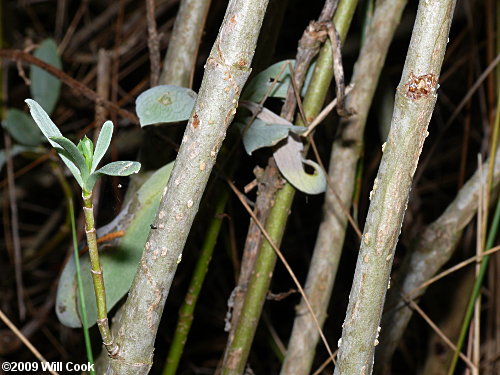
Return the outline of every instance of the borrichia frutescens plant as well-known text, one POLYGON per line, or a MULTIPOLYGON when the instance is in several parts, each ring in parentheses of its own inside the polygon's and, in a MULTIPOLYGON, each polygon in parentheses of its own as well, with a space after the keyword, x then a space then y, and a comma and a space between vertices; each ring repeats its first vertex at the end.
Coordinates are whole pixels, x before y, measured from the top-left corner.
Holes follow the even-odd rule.
POLYGON ((119 161, 110 163, 98 169, 96 168, 109 147, 113 130, 113 125, 111 121, 104 122, 95 147, 91 140, 85 136, 76 147, 73 142, 64 137, 41 106, 35 100, 27 99, 26 102, 30 109, 31 114, 37 125, 69 169, 82 189, 83 207, 85 218, 85 228, 89 251, 91 270, 96 300, 97 312, 97 323, 105 346, 110 356, 114 355, 119 351, 110 332, 107 316, 106 299, 103 274, 99 258, 94 220, 92 200, 92 190, 98 178, 103 175, 120 176, 127 176, 138 172, 140 168, 140 163, 129 161, 119 161))

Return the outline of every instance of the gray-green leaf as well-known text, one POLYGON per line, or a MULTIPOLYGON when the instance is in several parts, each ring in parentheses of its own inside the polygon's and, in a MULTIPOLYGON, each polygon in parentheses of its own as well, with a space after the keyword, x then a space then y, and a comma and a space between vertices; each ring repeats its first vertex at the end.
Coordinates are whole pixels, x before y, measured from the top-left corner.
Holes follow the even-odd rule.
MULTIPOLYGON (((61 133, 57 127, 52 121, 48 115, 42 107, 35 101, 31 99, 26 99, 25 101, 28 105, 32 116, 39 128, 52 146, 56 148, 59 147, 57 143, 50 139, 52 137, 62 137, 61 133)), ((76 166, 68 157, 61 153, 60 156, 63 161, 74 176, 80 186, 83 187, 83 181, 80 172, 76 166)))
MULTIPOLYGON (((248 128, 244 132, 245 125, 240 125, 242 131, 244 131, 243 136, 243 143, 246 151, 249 155, 256 150, 265 147, 270 147, 275 145, 280 141, 286 138, 290 132, 300 133, 306 130, 306 127, 283 124, 275 124, 277 123, 270 124, 263 121, 258 118, 256 118, 248 128)), ((245 119, 248 121, 252 118, 249 117, 245 119)))
POLYGON ((9 109, 6 118, 2 124, 13 138, 20 144, 28 146, 36 146, 40 145, 43 139, 43 135, 31 117, 30 117, 25 113, 17 109, 9 109))
POLYGON ((162 85, 151 88, 140 94, 136 101, 136 111, 142 127, 148 125, 181 121, 188 119, 191 114, 197 96, 195 92, 187 88, 171 85, 162 85))
POLYGON ((95 171, 99 163, 105 154, 110 144, 112 136, 113 130, 113 123, 110 121, 106 121, 102 127, 95 148, 94 156, 92 161, 91 174, 95 171))
POLYGON ((310 160, 305 160, 302 155, 303 147, 303 143, 288 135, 287 142, 273 153, 277 165, 280 171, 290 184, 291 184, 297 189, 305 193, 313 195, 323 193, 326 189, 327 186, 326 175, 322 168, 316 163, 310 160), (313 174, 307 174, 304 168, 304 164, 311 166, 314 170, 313 174))
POLYGON ((128 176, 139 171, 142 165, 138 162, 130 161, 117 161, 108 164, 104 166, 95 172, 95 174, 103 174, 113 176, 128 176))
MULTIPOLYGON (((30 88, 32 97, 50 114, 54 109, 60 94, 60 90, 61 84, 60 80, 44 70, 32 64, 30 72, 31 86, 30 88)), ((45 39, 34 52, 34 56, 47 63, 61 70, 62 65, 61 60, 57 52, 57 45, 53 39, 45 39)))

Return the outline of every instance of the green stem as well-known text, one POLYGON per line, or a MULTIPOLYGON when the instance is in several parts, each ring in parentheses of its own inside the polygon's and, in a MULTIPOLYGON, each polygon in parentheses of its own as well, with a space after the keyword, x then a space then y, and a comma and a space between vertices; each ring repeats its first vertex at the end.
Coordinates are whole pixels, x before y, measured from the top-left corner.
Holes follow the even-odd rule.
MULTIPOLYGON (((87 357, 90 364, 94 363, 89 332, 87 316, 86 311, 86 307, 83 290, 83 284, 81 276, 81 270, 79 260, 79 254, 78 249, 74 210, 73 193, 58 164, 51 162, 50 164, 59 183, 64 193, 64 195, 68 203, 68 218, 70 223, 72 234, 74 254, 76 275, 77 276, 78 298, 79 296, 81 318, 87 357)), ((95 371, 91 369, 89 374, 94 375, 95 371)), ((59 230, 58 234, 62 232, 59 230)))
MULTIPOLYGON (((74 205, 72 197, 68 197, 69 214, 71 222, 71 226, 73 242, 75 265, 77 280, 78 292, 80 303, 81 316, 84 338, 87 356, 89 363, 92 364, 94 363, 87 320, 86 307, 83 291, 83 284, 81 276, 77 240, 75 221, 74 209, 74 205)), ((90 373, 92 375, 96 374, 94 370, 93 371, 93 366, 91 366, 90 373)))
POLYGON ((89 252, 91 268, 91 272, 96 300, 97 312, 97 322, 102 339, 108 353, 111 357, 115 356, 119 349, 114 340, 110 331, 107 315, 106 298, 103 273, 99 258, 93 209, 92 198, 92 193, 84 190, 82 194, 83 202, 83 207, 85 219, 85 229, 89 252))
POLYGON ((228 200, 229 194, 226 188, 219 197, 212 220, 209 227, 195 268, 193 274, 185 299, 179 311, 179 317, 174 335, 163 371, 163 375, 175 375, 192 324, 194 312, 199 295, 204 282, 221 227, 223 219, 222 215, 228 200))
MULTIPOLYGON (((248 288, 234 335, 234 339, 226 350, 222 372, 223 375, 235 375, 243 373, 248 357, 259 319, 270 283, 277 256, 273 248, 267 239, 263 239, 248 288)), ((307 90, 303 105, 305 115, 308 121, 312 120, 321 110, 333 77, 333 67, 331 45, 328 40, 321 48, 314 74, 307 90)), ((295 189, 287 182, 276 194, 273 206, 266 221, 265 228, 276 247, 280 246, 295 193, 295 189)), ((357 4, 357 0, 341 0, 334 18, 334 23, 342 41, 345 40, 352 16, 357 4)))

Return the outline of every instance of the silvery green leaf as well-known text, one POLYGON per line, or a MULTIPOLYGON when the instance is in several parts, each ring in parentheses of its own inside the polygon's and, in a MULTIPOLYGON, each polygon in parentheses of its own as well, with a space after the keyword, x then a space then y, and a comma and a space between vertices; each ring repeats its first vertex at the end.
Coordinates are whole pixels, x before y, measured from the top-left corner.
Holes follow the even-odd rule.
MULTIPOLYGON (((265 122, 258 118, 257 117, 245 131, 245 125, 239 125, 243 133, 242 139, 246 152, 250 155, 256 150, 265 147, 270 147, 275 145, 288 136, 290 132, 300 133, 306 130, 306 127, 292 125, 273 123, 270 124, 265 122)), ((252 118, 248 117, 245 121, 249 121, 252 118)))
POLYGON ((103 125, 100 132, 96 145, 91 168, 91 174, 95 171, 99 163, 105 154, 110 144, 112 136, 113 130, 113 123, 110 121, 106 121, 103 125))
MULTIPOLYGON (((26 99, 25 101, 28 105, 32 116, 39 128, 52 146, 58 149, 59 145, 49 138, 53 137, 62 137, 61 133, 57 127, 52 121, 48 115, 40 105, 35 101, 31 99, 26 99)), ((82 177, 80 172, 76 166, 68 157, 63 154, 59 154, 61 158, 73 175, 81 187, 83 187, 83 182, 82 177)))
POLYGON ((104 166, 95 172, 95 174, 103 174, 113 176, 128 176, 139 171, 141 166, 140 162, 126 161, 117 161, 108 164, 104 166))
MULTIPOLYGON (((60 136, 61 137, 51 137, 50 139, 59 145, 64 151, 63 155, 65 156, 76 165, 80 172, 80 174, 84 182, 86 180, 89 174, 89 170, 86 162, 83 156, 73 142, 68 139, 64 137, 60 136)), ((60 155, 61 153, 61 148, 57 147, 56 149, 60 155)))
POLYGON ((1 123, 4 127, 15 140, 20 144, 28 146, 36 146, 40 145, 43 139, 43 135, 31 117, 30 117, 25 113, 17 109, 8 109, 6 119, 1 123))
POLYGON ((286 144, 275 150, 273 154, 277 165, 280 171, 290 184, 300 191, 311 195, 323 193, 326 189, 327 185, 326 175, 322 168, 316 163, 310 160, 305 160, 302 155, 303 149, 303 144, 292 136, 288 136, 286 144), (314 174, 308 174, 304 168, 304 164, 311 166, 314 170, 314 174))
MULTIPOLYGON (((52 113, 59 97, 61 84, 60 80, 44 70, 32 64, 30 74, 31 83, 30 90, 33 97, 48 113, 52 113)), ((53 39, 45 39, 34 52, 34 56, 58 69, 62 68, 61 60, 57 51, 57 45, 53 39)))
POLYGON ((181 121, 188 119, 191 114, 197 96, 195 92, 187 88, 171 85, 160 85, 152 88, 143 92, 136 100, 136 111, 142 127, 148 125, 181 121))
POLYGON ((62 135, 58 128, 52 121, 48 115, 42 107, 35 101, 31 99, 26 99, 25 101, 28 105, 32 116, 39 128, 53 147, 57 147, 57 143, 50 140, 50 137, 61 137, 62 135))

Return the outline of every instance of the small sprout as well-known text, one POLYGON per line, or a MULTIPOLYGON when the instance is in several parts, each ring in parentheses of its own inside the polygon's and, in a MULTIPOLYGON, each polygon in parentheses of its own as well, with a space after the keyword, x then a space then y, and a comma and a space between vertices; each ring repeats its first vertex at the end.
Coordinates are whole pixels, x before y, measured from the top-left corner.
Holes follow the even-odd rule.
POLYGON ((182 253, 180 253, 177 260, 177 264, 179 264, 182 260, 182 253))

